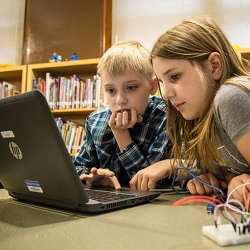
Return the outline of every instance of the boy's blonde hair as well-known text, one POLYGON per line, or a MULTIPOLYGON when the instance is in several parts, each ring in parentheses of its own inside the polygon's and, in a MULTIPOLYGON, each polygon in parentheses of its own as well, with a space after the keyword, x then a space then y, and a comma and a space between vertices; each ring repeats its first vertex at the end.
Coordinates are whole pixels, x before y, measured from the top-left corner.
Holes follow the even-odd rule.
POLYGON ((104 71, 113 76, 116 76, 124 73, 127 71, 131 71, 140 73, 146 77, 150 81, 153 77, 153 71, 152 66, 150 62, 150 55, 149 51, 142 46, 139 42, 135 41, 129 41, 127 42, 121 42, 117 43, 107 50, 102 57, 99 62, 97 68, 97 73, 100 74, 104 71))
MULTIPOLYGON (((217 52, 221 55, 222 61, 222 75, 220 80, 216 82, 216 87, 214 91, 214 96, 218 88, 223 84, 234 84, 242 87, 245 89, 249 89, 247 82, 248 73, 223 32, 211 18, 203 16, 186 20, 166 32, 158 39, 153 48, 151 54, 151 60, 155 57, 160 57, 170 59, 183 59, 198 63, 203 70, 203 63, 209 56, 213 52, 217 52)), ((168 102, 169 107, 168 124, 168 130, 170 138, 173 142, 172 157, 176 159, 186 159, 191 163, 198 159, 204 163, 207 167, 212 168, 215 161, 224 164, 224 163, 217 151, 217 135, 213 103, 209 103, 209 108, 202 118, 194 120, 185 120, 179 112, 168 102)))

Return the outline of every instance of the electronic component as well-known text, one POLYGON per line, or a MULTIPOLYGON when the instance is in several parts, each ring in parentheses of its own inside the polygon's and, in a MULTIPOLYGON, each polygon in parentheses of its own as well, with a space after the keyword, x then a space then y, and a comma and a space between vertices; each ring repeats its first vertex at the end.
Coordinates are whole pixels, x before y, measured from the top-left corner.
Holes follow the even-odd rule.
POLYGON ((250 230, 244 234, 237 232, 235 232, 234 227, 230 224, 222 224, 217 227, 217 228, 213 225, 207 225, 202 227, 202 234, 214 241, 221 246, 236 245, 241 244, 250 243, 250 230))

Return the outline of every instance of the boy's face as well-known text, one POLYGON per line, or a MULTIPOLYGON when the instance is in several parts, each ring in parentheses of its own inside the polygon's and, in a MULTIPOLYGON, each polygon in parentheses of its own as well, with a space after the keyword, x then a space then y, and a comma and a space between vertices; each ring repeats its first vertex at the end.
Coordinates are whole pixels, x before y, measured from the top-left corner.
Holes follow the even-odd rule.
POLYGON ((101 78, 103 86, 104 92, 104 99, 106 103, 109 107, 112 113, 117 112, 121 112, 131 110, 132 107, 136 110, 138 115, 143 114, 148 104, 148 99, 150 94, 154 94, 157 87, 155 82, 151 81, 151 83, 144 75, 132 71, 128 71, 123 74, 116 76, 112 76, 105 71, 101 73, 101 78))

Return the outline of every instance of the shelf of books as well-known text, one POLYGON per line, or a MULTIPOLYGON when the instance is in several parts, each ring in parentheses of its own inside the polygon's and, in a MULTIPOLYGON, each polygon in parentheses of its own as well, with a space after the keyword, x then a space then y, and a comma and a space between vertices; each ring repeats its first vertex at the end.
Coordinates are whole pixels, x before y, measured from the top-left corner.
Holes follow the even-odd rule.
POLYGON ((50 63, 45 63, 28 65, 27 82, 27 91, 36 89, 42 92, 46 98, 54 116, 58 127, 60 129, 61 133, 69 152, 74 156, 79 150, 84 134, 84 123, 86 116, 98 108, 102 105, 102 95, 100 79, 96 74, 97 66, 99 59, 87 59, 74 61, 70 61, 50 63))
POLYGON ((21 93, 25 92, 26 88, 26 73, 27 66, 25 65, 15 65, 1 66, 0 64, 0 99, 6 97, 15 95, 21 93))
POLYGON ((45 96, 54 114, 55 113, 73 113, 77 112, 79 113, 90 112, 101 105, 101 86, 99 77, 96 74, 96 67, 99 59, 85 59, 83 60, 49 63, 45 63, 28 65, 27 84, 27 91, 37 89, 41 91, 45 96))

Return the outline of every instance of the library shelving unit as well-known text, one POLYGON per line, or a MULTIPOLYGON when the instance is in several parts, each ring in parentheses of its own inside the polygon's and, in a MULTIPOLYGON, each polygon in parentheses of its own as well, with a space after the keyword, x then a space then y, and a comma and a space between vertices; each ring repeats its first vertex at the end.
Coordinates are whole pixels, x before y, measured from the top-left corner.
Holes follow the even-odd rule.
MULTIPOLYGON (((27 82, 27 86, 26 90, 28 91, 32 90, 33 80, 39 77, 46 78, 46 73, 50 73, 54 77, 60 76, 64 76, 66 77, 71 76, 74 74, 84 78, 91 77, 96 74, 97 66, 99 60, 97 57, 93 59, 85 59, 73 61, 69 61, 57 62, 48 63, 32 64, 28 65, 27 82)), ((82 125, 83 118, 91 112, 95 110, 95 108, 83 108, 79 109, 63 109, 51 110, 55 117, 61 116, 68 120, 72 120, 78 123, 79 121, 82 125)))
MULTIPOLYGON (((78 76, 82 79, 93 78, 94 74, 96 76, 97 66, 99 59, 95 58, 93 59, 87 59, 72 61, 68 61, 48 63, 32 64, 28 65, 27 74, 27 86, 26 91, 32 90, 34 80, 40 78, 46 79, 46 75, 48 72, 51 77, 70 77, 74 75, 78 76)), ((78 125, 83 126, 87 115, 97 109, 95 108, 69 108, 65 109, 53 109, 52 112, 55 118, 58 117, 62 118, 64 122, 68 121, 72 121, 78 125)), ((83 136, 84 132, 77 133, 75 128, 66 128, 65 132, 62 132, 65 143, 71 155, 75 157, 76 151, 74 152, 75 146, 79 147, 80 137, 79 133, 83 136), (79 141, 76 144, 75 141, 79 141)))
POLYGON ((250 71, 250 48, 240 48, 238 49, 241 59, 245 59, 244 62, 248 70, 250 71))
POLYGON ((242 47, 241 49, 241 47, 237 49, 241 56, 242 57, 248 60, 250 60, 250 48, 244 48, 242 47))
POLYGON ((0 65, 0 82, 5 81, 14 85, 18 91, 18 92, 22 93, 26 91, 26 82, 27 66, 25 65, 12 65, 8 66, 5 66, 1 67, 0 65))
POLYGON ((235 50, 235 51, 238 55, 240 59, 241 59, 248 70, 249 72, 250 70, 250 48, 246 48, 235 45, 236 46, 233 46, 235 50))

